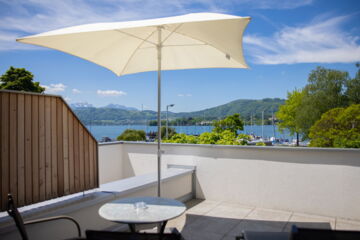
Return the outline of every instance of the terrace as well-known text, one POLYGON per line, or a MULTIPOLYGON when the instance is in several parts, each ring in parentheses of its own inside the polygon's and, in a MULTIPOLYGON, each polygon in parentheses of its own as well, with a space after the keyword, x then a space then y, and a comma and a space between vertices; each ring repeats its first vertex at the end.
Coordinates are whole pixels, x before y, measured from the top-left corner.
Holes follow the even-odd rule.
MULTIPOLYGON (((263 231, 290 231, 292 224, 309 227, 335 229, 360 230, 360 210, 357 206, 360 199, 360 151, 351 149, 335 149, 223 146, 174 144, 164 144, 162 196, 178 199, 186 203, 188 209, 184 215, 169 222, 167 227, 176 227, 182 234, 185 239, 233 239, 244 230, 263 231)), ((98 215, 98 208, 105 203, 120 198, 132 196, 156 195, 156 145, 152 143, 116 142, 98 145, 99 188, 28 206, 21 209, 26 219, 63 214, 72 216, 79 221, 83 231, 87 229, 104 229, 118 231, 127 230, 127 226, 106 221, 98 215)), ((28 231, 31 239, 47 239, 50 234, 58 239, 74 236, 76 230, 65 222, 58 225, 53 223, 39 224, 42 226, 29 226, 28 231)), ((12 221, 6 214, 2 214, 0 233, 1 239, 21 239, 12 221)))

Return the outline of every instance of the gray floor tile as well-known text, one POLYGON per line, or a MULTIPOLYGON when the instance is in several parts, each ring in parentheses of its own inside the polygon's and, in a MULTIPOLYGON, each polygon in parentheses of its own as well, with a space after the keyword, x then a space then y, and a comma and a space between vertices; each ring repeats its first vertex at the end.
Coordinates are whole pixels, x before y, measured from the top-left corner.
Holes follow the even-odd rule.
POLYGON ((195 201, 189 201, 187 204, 188 208, 187 213, 192 214, 201 214, 201 215, 205 214, 220 204, 220 202, 219 201, 203 200, 197 200, 195 201))
POLYGON ((242 219, 249 215, 253 209, 252 207, 249 207, 234 203, 221 203, 211 210, 204 215, 208 216, 219 217, 227 218, 242 219))
POLYGON ((232 236, 236 236, 245 231, 274 232, 281 232, 284 227, 286 224, 286 222, 279 221, 259 220, 246 219, 242 221, 230 231, 226 234, 232 236))
POLYGON ((227 233, 238 224, 239 224, 241 220, 239 219, 223 218, 207 216, 202 216, 192 223, 187 226, 186 229, 190 229, 192 231, 209 232, 224 235, 227 233))

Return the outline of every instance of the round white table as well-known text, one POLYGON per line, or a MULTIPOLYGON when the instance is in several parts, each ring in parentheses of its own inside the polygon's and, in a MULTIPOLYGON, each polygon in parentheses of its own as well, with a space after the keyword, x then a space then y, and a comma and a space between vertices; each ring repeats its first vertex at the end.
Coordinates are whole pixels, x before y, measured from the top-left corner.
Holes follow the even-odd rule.
POLYGON ((132 198, 127 198, 121 199, 108 203, 104 204, 99 210, 99 214, 101 217, 110 221, 128 224, 131 231, 135 233, 135 225, 139 224, 160 223, 160 227, 159 232, 161 235, 164 232, 167 221, 177 217, 183 214, 187 210, 184 204, 176 200, 172 199, 155 197, 134 197, 132 198), (134 204, 139 202, 143 202, 146 204, 146 208, 136 208, 134 204))

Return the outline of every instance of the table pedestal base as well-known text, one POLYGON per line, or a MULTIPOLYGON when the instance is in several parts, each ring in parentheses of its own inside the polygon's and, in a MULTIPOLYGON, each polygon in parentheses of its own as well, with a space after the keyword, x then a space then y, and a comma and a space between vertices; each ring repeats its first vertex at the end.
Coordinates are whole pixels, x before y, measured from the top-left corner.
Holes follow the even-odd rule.
MULTIPOLYGON (((167 221, 163 221, 165 222, 162 222, 157 225, 158 231, 158 233, 163 234, 167 223, 167 221)), ((132 223, 129 223, 128 225, 130 230, 132 233, 136 233, 136 224, 132 223)))

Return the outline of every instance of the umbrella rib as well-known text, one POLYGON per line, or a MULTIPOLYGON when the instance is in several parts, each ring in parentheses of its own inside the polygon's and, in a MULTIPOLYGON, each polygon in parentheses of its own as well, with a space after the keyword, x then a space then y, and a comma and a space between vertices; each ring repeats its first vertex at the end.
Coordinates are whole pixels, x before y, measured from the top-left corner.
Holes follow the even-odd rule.
MULTIPOLYGON (((209 45, 205 43, 201 43, 203 44, 181 44, 165 45, 161 46, 164 47, 173 47, 177 46, 181 47, 182 46, 196 46, 209 45)), ((142 47, 144 48, 140 48, 143 49, 148 49, 153 47, 142 47)))
MULTIPOLYGON (((195 40, 204 43, 202 44, 198 44, 180 45, 167 45, 168 47, 173 46, 193 46, 208 45, 218 50, 223 53, 225 52, 223 51, 209 43, 205 41, 189 36, 188 35, 177 31, 184 23, 181 23, 172 31, 171 32, 161 43, 162 45, 173 33, 177 33, 179 34, 195 40)), ((231 56, 227 53, 225 53, 225 54, 231 56)), ((162 46, 165 47, 166 47, 166 45, 162 46)))
POLYGON ((178 47, 185 46, 198 46, 209 45, 207 43, 204 43, 200 44, 179 44, 167 45, 163 45, 163 47, 171 47, 180 46, 178 47))
MULTIPOLYGON (((190 36, 186 34, 179 32, 175 32, 179 34, 187 37, 198 41, 204 43, 204 45, 208 45, 216 49, 221 52, 227 54, 225 55, 229 55, 232 58, 230 54, 229 53, 225 53, 224 51, 213 45, 203 40, 198 39, 190 36)), ((236 58, 235 60, 237 61, 236 58)))
POLYGON ((170 33, 161 43, 162 45, 175 31, 176 33, 176 30, 180 28, 183 24, 182 22, 181 24, 180 24, 172 31, 170 33))
POLYGON ((125 32, 118 29, 115 29, 115 31, 119 32, 126 35, 136 38, 143 41, 142 43, 145 41, 146 42, 156 46, 157 44, 147 40, 149 38, 156 30, 150 34, 150 36, 149 36, 144 39, 135 35, 128 33, 125 32))
MULTIPOLYGON (((129 63, 132 59, 136 52, 141 46, 144 42, 147 42, 152 43, 146 40, 149 39, 157 30, 157 29, 155 30, 148 35, 145 39, 137 38, 139 39, 143 40, 142 41, 136 48, 132 53, 125 65, 120 74, 121 76, 127 67, 129 63)), ((135 35, 134 37, 136 37, 135 35)), ((153 42, 152 44, 154 44, 153 42)))

